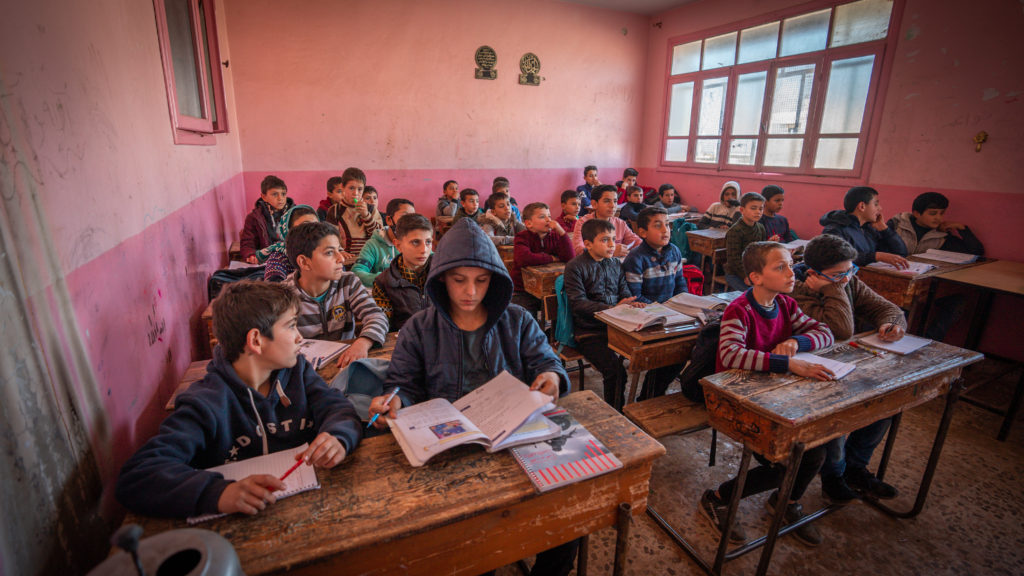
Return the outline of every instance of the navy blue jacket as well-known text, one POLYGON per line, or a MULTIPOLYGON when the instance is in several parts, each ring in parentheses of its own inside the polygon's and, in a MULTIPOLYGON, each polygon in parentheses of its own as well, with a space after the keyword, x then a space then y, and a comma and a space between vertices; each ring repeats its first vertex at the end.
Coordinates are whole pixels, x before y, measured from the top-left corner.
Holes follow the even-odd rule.
POLYGON ((483 301, 488 314, 479 354, 484 358, 492 378, 505 370, 528 385, 542 372, 556 372, 560 378, 560 394, 568 390, 568 376, 535 319, 522 307, 510 303, 513 292, 513 283, 493 243, 476 223, 466 218, 455 223, 442 239, 434 255, 424 291, 435 305, 413 315, 401 329, 388 371, 383 392, 387 393, 401 385, 400 397, 403 407, 439 397, 453 402, 465 394, 462 377, 463 335, 450 316, 450 301, 444 282, 444 272, 457 267, 477 267, 489 270, 492 274, 488 291, 483 301))
POLYGON ((861 226, 857 217, 843 210, 834 210, 825 214, 820 220, 823 227, 822 234, 830 234, 844 238, 857 250, 858 255, 854 262, 861 268, 876 261, 876 251, 890 253, 905 257, 907 256, 907 248, 896 232, 890 227, 883 231, 876 230, 869 222, 861 226))
POLYGON ((234 460, 243 460, 263 454, 263 435, 252 407, 254 401, 266 433, 268 454, 311 442, 322 431, 336 436, 350 455, 362 436, 359 418, 352 404, 337 390, 329 388, 300 353, 295 367, 281 369, 271 374, 271 392, 266 397, 250 389, 239 377, 218 345, 204 377, 176 398, 174 412, 163 421, 157 434, 142 446, 123 466, 116 486, 116 498, 126 508, 142 515, 173 517, 185 517, 218 512, 217 503, 223 491, 230 483, 220 474, 204 470, 234 460), (282 402, 278 383, 289 401, 282 402))

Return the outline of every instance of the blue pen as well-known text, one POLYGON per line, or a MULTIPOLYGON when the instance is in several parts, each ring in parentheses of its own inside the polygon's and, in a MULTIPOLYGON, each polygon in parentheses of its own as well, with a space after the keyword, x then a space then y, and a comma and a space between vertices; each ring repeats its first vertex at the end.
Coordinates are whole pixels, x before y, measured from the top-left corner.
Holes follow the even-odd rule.
MULTIPOLYGON (((384 403, 386 407, 389 407, 390 403, 395 397, 399 391, 401 387, 396 387, 394 391, 387 397, 384 403)), ((382 413, 376 413, 371 419, 368 423, 367 428, 371 427, 379 417, 382 413)))

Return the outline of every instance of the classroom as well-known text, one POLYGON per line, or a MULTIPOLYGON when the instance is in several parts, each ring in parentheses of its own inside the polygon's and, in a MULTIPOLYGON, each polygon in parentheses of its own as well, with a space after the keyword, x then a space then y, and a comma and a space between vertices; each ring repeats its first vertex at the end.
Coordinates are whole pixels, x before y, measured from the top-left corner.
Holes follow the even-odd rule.
MULTIPOLYGON (((867 185, 879 192, 885 219, 904 211, 925 191, 949 198, 948 219, 970 224, 990 260, 1024 262, 1024 156, 1012 139, 1024 133, 1024 9, 1019 1, 891 0, 262 0, 38 0, 5 3, 0 30, 0 296, 4 349, 0 369, 4 436, 0 574, 85 574, 106 558, 127 511, 114 497, 120 468, 158 429, 168 413, 164 407, 193 362, 212 357, 204 313, 210 275, 228 266, 228 253, 269 174, 283 179, 295 204, 319 205, 327 179, 359 166, 382 199, 405 198, 429 218, 448 179, 488 197, 494 177, 506 177, 519 207, 544 201, 556 217, 562 192, 583 184, 583 167, 597 165, 602 183, 615 183, 632 167, 645 188, 672 183, 682 202, 704 212, 730 180, 749 193, 774 183, 785 188, 788 223, 806 240, 822 232, 821 215, 841 207, 848 188, 867 185), (850 4, 877 32, 869 41, 746 59, 734 33, 786 22, 825 29, 850 4), (206 36, 183 45, 201 56, 172 59, 167 12, 176 3, 206 36), (863 113, 830 131, 821 110, 827 92, 863 113), (838 62, 854 63, 847 85, 825 86, 825 71, 838 62), (494 79, 480 79, 480 48, 494 52, 494 79), (782 91, 784 72, 801 86, 800 97, 769 99, 782 91), (764 114, 731 115, 743 99, 764 114), (768 86, 752 96, 744 80, 768 86)), ((917 520, 893 520, 861 503, 820 520, 829 533, 825 546, 811 550, 782 535, 770 573, 1020 573, 1024 571, 1021 473, 1024 468, 1024 428, 1018 416, 1005 441, 996 440, 1001 418, 960 402, 930 500, 917 520), (948 544, 991 517, 1001 531, 982 545, 948 544)), ((699 527, 698 491, 736 474, 744 446, 718 434, 717 466, 708 467, 709 429, 696 434, 656 439, 669 449, 653 466, 651 501, 676 512, 678 522, 699 527), (685 476, 685 492, 672 492, 673 477, 685 476)), ((952 329, 945 343, 1024 363, 1024 311, 1018 295, 996 293, 982 323, 970 310, 952 329)), ((626 574, 698 574, 703 570, 640 510, 634 510, 626 574)), ((894 460, 913 469, 892 473, 907 496, 923 470, 943 400, 909 411, 902 425, 916 453, 898 442, 894 460)), ((611 574, 616 541, 608 527, 590 539, 591 572, 611 574)), ((718 538, 706 528, 693 529, 701 554, 713 556, 718 538)), ((991 402, 1007 406, 1020 367, 997 390, 991 402)), ((754 572, 756 552, 726 567, 734 573, 754 572)), ((602 376, 587 368, 587 390, 602 376)), ((519 573, 514 564, 497 570, 503 576, 519 573)))

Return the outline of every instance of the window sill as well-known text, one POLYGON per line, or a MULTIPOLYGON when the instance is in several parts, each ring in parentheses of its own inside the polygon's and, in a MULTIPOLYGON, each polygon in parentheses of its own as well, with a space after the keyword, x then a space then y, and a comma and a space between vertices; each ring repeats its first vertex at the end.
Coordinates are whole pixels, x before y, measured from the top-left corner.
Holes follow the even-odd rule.
POLYGON ((738 170, 721 170, 716 167, 706 169, 690 166, 666 165, 658 165, 655 170, 662 172, 708 176, 721 176, 733 180, 747 179, 768 180, 775 182, 786 182, 842 186, 867 185, 867 179, 859 175, 842 176, 832 175, 789 174, 783 173, 746 171, 738 170))

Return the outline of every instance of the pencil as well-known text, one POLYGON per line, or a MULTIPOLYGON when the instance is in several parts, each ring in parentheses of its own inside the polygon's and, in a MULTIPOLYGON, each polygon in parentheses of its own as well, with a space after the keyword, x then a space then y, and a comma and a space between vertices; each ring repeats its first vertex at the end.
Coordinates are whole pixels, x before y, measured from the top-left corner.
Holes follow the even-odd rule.
POLYGON ((854 341, 849 343, 850 346, 863 350, 875 356, 880 356, 881 353, 872 348, 854 341))
POLYGON ((281 481, 283 481, 302 464, 305 462, 304 459, 300 459, 287 471, 280 478, 281 481))

